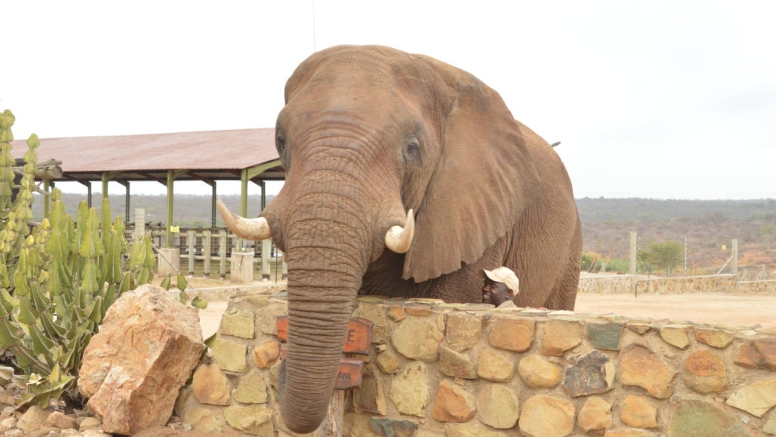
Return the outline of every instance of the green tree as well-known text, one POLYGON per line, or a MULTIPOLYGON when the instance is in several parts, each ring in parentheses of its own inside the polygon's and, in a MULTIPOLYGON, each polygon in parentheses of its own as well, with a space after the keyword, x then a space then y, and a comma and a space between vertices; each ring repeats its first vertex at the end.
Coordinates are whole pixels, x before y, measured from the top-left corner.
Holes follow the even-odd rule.
POLYGON ((649 245, 649 250, 645 255, 649 264, 657 268, 666 270, 667 276, 671 276, 672 269, 678 265, 682 259, 683 247, 681 244, 675 241, 667 241, 662 243, 654 242, 649 245))

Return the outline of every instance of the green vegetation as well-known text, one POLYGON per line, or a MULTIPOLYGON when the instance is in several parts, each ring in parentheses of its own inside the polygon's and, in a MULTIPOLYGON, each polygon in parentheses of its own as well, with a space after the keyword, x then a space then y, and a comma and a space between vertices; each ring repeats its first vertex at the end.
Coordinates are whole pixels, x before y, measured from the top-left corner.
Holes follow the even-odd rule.
POLYGON ((680 243, 673 241, 667 241, 662 243, 656 242, 651 243, 648 251, 640 251, 638 256, 645 267, 649 270, 654 270, 661 269, 665 271, 667 276, 671 277, 672 269, 682 261, 683 253, 683 247, 680 243))
POLYGON ((80 399, 75 384, 83 353, 92 336, 97 330, 111 304, 123 293, 151 280, 155 263, 148 237, 134 241, 131 248, 124 237, 125 225, 119 216, 112 223, 109 202, 103 201, 101 216, 84 202, 79 203, 76 221, 66 213, 59 190, 53 190, 50 218, 43 218, 40 223, 31 223, 36 159, 35 149, 40 143, 34 134, 29 140, 18 196, 12 201, 13 176, 11 149, 13 115, 6 110, 0 117, 0 362, 5 365, 0 370, 23 390, 19 405, 36 403, 44 408, 64 396, 73 402, 80 399), (131 251, 128 264, 123 261, 131 251))

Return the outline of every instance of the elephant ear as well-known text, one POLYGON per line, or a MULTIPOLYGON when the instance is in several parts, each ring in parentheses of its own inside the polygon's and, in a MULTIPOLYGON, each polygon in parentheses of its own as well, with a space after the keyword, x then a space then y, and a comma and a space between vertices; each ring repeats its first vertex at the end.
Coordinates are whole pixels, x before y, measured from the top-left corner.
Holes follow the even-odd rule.
POLYGON ((463 263, 470 264, 481 258, 485 250, 493 245, 513 227, 522 211, 536 200, 541 189, 539 177, 532 157, 519 126, 498 93, 468 73, 430 58, 424 58, 441 76, 452 95, 444 126, 440 128, 442 135, 441 155, 436 165, 417 213, 415 235, 411 248, 406 254, 403 275, 404 279, 413 278, 416 283, 459 270, 463 263))

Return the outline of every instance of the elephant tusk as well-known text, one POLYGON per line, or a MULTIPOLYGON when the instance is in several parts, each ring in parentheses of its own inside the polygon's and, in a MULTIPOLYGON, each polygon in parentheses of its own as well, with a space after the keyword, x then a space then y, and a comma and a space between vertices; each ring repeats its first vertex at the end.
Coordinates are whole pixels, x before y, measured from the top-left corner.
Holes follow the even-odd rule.
POLYGON ((396 253, 405 253, 410 249, 414 234, 414 218, 413 211, 411 208, 408 212, 405 226, 403 227, 397 225, 390 228, 387 232, 385 238, 385 246, 396 253))
POLYGON ((262 217, 251 219, 247 219, 231 212, 222 201, 218 198, 217 203, 218 210, 227 227, 236 235, 241 238, 254 241, 259 241, 271 238, 270 228, 266 219, 262 217))

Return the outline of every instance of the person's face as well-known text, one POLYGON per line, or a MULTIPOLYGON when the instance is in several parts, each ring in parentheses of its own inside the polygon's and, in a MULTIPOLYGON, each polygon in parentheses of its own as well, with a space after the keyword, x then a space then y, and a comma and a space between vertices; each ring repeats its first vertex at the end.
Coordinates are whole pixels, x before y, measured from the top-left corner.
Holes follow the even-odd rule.
POLYGON ((513 297, 511 290, 509 290, 505 284, 492 281, 492 280, 486 277, 484 285, 482 289, 483 294, 482 299, 483 303, 491 304, 498 306, 505 302, 513 297))

